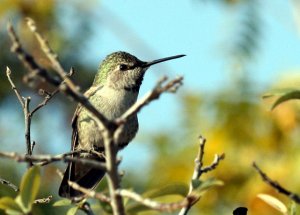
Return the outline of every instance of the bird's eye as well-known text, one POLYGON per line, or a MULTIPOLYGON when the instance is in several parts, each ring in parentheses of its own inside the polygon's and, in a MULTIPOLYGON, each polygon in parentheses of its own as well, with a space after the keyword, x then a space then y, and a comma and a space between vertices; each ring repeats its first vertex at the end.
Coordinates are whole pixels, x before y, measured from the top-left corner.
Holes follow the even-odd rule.
POLYGON ((123 64, 122 63, 119 67, 120 70, 123 71, 127 70, 128 66, 127 68, 127 65, 123 64))

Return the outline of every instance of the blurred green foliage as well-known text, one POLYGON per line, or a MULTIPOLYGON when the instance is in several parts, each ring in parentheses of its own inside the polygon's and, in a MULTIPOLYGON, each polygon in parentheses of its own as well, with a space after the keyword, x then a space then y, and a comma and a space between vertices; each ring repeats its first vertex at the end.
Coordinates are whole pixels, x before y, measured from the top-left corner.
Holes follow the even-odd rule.
MULTIPOLYGON (((200 201, 192 210, 190 214, 229 214, 238 206, 248 207, 251 214, 276 214, 275 210, 256 197, 260 193, 267 193, 278 198, 288 206, 289 200, 285 197, 279 195, 271 188, 262 182, 251 166, 254 160, 275 179, 289 186, 291 190, 299 191, 300 187, 299 181, 300 145, 298 136, 299 130, 299 106, 292 103, 287 103, 270 112, 265 102, 260 101, 261 96, 255 89, 255 83, 252 83, 248 71, 248 64, 255 56, 263 29, 256 1, 246 0, 217 0, 227 6, 242 10, 239 29, 233 39, 229 63, 233 66, 230 75, 240 74, 237 79, 233 78, 232 83, 229 88, 224 87, 214 94, 206 95, 196 92, 185 92, 180 94, 180 109, 176 119, 180 121, 180 127, 176 130, 166 130, 146 135, 148 143, 155 152, 150 164, 150 170, 142 181, 138 176, 129 174, 125 178, 125 184, 142 193, 173 183, 189 183, 194 167, 194 159, 197 153, 197 136, 203 134, 208 140, 206 149, 205 162, 210 163, 215 153, 225 152, 226 158, 214 172, 203 178, 213 176, 223 181, 224 186, 211 189, 202 197, 200 201)), ((79 1, 67 2, 69 8, 74 14, 79 12, 83 15, 75 17, 69 32, 64 30, 66 26, 60 18, 60 14, 62 10, 60 2, 52 0, 2 0, 0 6, 0 71, 4 71, 6 65, 10 65, 16 79, 20 81, 24 70, 14 55, 9 52, 9 43, 5 28, 7 20, 11 18, 27 47, 44 67, 48 67, 49 63, 41 53, 22 21, 27 16, 34 18, 38 26, 45 34, 66 68, 73 67, 81 72, 75 75, 74 79, 85 89, 88 85, 95 70, 83 62, 81 57, 83 53, 80 48, 93 32, 89 22, 88 13, 94 9, 79 1)), ((54 195, 53 203, 58 199, 56 195, 59 179, 56 175, 54 165, 42 169, 41 179, 42 185, 39 196, 54 195)), ((1 177, 18 184, 24 171, 11 161, 0 165, 1 177)), ((51 204, 38 205, 32 209, 35 214, 64 214, 70 207, 53 207, 51 204)), ((11 99, 13 95, 6 79, 0 77, 0 103, 11 99)), ((10 189, 0 184, 0 197, 15 195, 10 189)), ((100 202, 92 201, 94 211, 100 211, 100 202)), ((173 196, 160 198, 164 201, 179 200, 173 196)), ((105 190, 105 183, 101 183, 99 190, 105 190)), ((48 88, 42 83, 35 88, 48 88)), ((147 212, 143 214, 157 214, 157 212, 147 212)), ((71 114, 66 107, 66 115, 71 114)), ((25 86, 16 81, 18 86, 25 86)))
POLYGON ((36 166, 29 169, 28 169, 22 178, 22 181, 21 181, 19 194, 17 195, 15 199, 14 199, 10 197, 4 197, 0 198, 0 208, 5 211, 8 215, 27 214, 31 212, 32 211, 32 207, 37 196, 40 186, 41 181, 40 172, 40 167, 36 166))

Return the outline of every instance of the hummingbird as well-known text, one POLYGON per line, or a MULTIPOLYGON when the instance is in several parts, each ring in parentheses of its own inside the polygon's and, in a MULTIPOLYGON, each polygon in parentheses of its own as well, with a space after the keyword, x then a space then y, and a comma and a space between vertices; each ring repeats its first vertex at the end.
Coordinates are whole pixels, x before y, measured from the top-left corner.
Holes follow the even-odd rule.
MULTIPOLYGON (((127 52, 119 51, 111 54, 106 57, 100 65, 91 87, 84 93, 93 106, 109 120, 113 120, 119 117, 129 109, 137 100, 139 92, 146 70, 151 66, 155 64, 185 56, 186 55, 177 55, 148 62, 142 61, 127 52)), ((88 151, 92 150, 104 154, 104 145, 102 133, 96 122, 93 118, 89 111, 80 104, 77 105, 72 121, 72 132, 71 151, 84 150, 88 151)), ((78 163, 69 163, 65 171, 64 176, 59 189, 59 195, 66 198, 73 199, 85 197, 83 193, 72 188, 68 184, 68 180, 74 182, 87 189, 94 189, 105 175, 105 170, 90 167, 86 164, 78 163)), ((137 115, 134 115, 128 119, 124 125, 124 129, 116 142, 119 150, 125 147, 135 136, 138 130, 139 125, 137 115)), ((95 154, 85 153, 79 156, 89 158, 105 162, 105 156, 101 158, 95 154)))

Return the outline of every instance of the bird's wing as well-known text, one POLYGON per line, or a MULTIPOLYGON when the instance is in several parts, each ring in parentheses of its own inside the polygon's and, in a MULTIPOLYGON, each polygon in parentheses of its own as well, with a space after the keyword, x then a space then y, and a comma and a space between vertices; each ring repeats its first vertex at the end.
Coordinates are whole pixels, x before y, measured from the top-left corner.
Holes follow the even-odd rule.
MULTIPOLYGON (((59 195, 63 197, 69 198, 73 197, 74 190, 69 186, 68 181, 72 181, 73 177, 74 179, 75 170, 74 172, 75 164, 76 163, 71 163, 73 162, 69 163, 65 171, 59 190, 59 195)), ((78 144, 78 138, 77 121, 78 115, 80 111, 81 107, 80 103, 77 107, 73 116, 71 124, 73 129, 72 134, 71 147, 71 151, 74 151, 76 148, 78 144)))
MULTIPOLYGON (((71 125, 73 130, 72 132, 72 136, 71 149, 72 151, 76 150, 78 143, 78 137, 77 122, 78 116, 82 108, 83 108, 81 104, 78 104, 77 108, 76 109, 72 118, 71 125)), ((96 87, 92 87, 87 90, 84 94, 87 98, 88 98, 95 94, 95 92, 101 88, 102 88, 102 86, 98 86, 96 87)))
MULTIPOLYGON (((70 198, 79 196, 83 196, 81 192, 75 190, 68 185, 68 181, 75 181, 80 185, 86 188, 92 188, 98 184, 98 183, 104 175, 105 171, 97 169, 87 167, 82 164, 78 163, 69 163, 64 175, 61 185, 59 189, 59 195, 63 197, 70 198)), ((73 151, 76 150, 79 143, 78 138, 78 133, 77 124, 78 116, 83 107, 79 104, 77 107, 73 116, 71 124, 73 129, 72 134, 71 150, 73 151)), ((85 96, 88 98, 94 94, 100 87, 91 87, 87 92, 86 90, 85 96)), ((98 160, 100 159, 96 158, 98 160)))

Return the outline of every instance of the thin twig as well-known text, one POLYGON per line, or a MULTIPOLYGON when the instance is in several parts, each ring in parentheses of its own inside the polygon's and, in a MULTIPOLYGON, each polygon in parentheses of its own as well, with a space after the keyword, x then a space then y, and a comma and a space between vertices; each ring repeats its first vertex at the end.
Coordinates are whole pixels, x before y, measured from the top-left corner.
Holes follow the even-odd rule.
POLYGON ((58 87, 56 90, 55 90, 51 93, 47 92, 43 90, 41 90, 39 91, 40 95, 45 95, 44 100, 33 109, 30 113, 31 116, 41 108, 45 106, 59 91, 58 87))
MULTIPOLYGON (((57 88, 52 92, 51 93, 46 91, 42 89, 39 90, 39 94, 42 96, 45 95, 44 100, 33 109, 30 113, 30 114, 32 118, 33 114, 41 108, 45 106, 55 95, 59 93, 59 87, 57 88)), ((72 67, 70 71, 70 72, 66 75, 70 77, 74 74, 74 70, 72 67)), ((62 83, 64 83, 63 81, 62 83)))
POLYGON ((38 199, 34 200, 34 204, 46 204, 50 203, 50 202, 53 197, 51 194, 50 196, 49 196, 45 198, 38 199))
POLYGON ((283 187, 277 182, 273 180, 269 177, 259 168, 255 162, 254 161, 253 166, 255 169, 260 175, 263 181, 270 185, 272 187, 278 192, 283 194, 287 196, 294 201, 299 204, 300 204, 300 197, 299 195, 292 192, 288 190, 283 187))
POLYGON ((0 178, 0 183, 7 186, 11 188, 16 192, 20 191, 19 190, 19 188, 15 185, 9 181, 4 179, 0 178))
POLYGON ((17 36, 13 27, 9 22, 8 25, 8 33, 12 42, 11 51, 17 54, 19 59, 29 71, 29 78, 33 78, 38 76, 45 80, 54 86, 59 87, 60 91, 62 91, 81 104, 99 119, 102 123, 104 127, 112 128, 116 126, 111 122, 92 105, 85 96, 78 91, 77 87, 71 87, 67 84, 71 82, 67 75, 60 74, 62 77, 66 77, 69 81, 61 85, 62 81, 61 79, 56 77, 54 78, 49 74, 47 70, 38 65, 32 56, 25 51, 22 46, 18 37, 17 36))
MULTIPOLYGON (((24 115, 25 131, 25 136, 27 152, 27 155, 32 155, 31 135, 31 118, 29 109, 29 105, 31 98, 29 97, 25 98, 24 99, 25 103, 23 111, 24 111, 24 115)), ((32 162, 29 162, 29 166, 33 166, 32 162)))
POLYGON ((11 51, 15 53, 19 59, 30 72, 30 74, 28 78, 32 78, 36 76, 37 75, 55 86, 59 86, 61 82, 58 78, 54 78, 48 73, 46 69, 37 64, 33 57, 24 50, 21 44, 19 39, 16 34, 14 29, 10 22, 9 24, 8 22, 7 28, 8 34, 12 42, 11 51))
POLYGON ((24 105, 24 100, 20 94, 14 83, 11 78, 11 71, 9 67, 6 67, 6 73, 8 80, 9 81, 13 91, 14 91, 23 109, 24 109, 25 103, 24 105))
POLYGON ((114 190, 119 188, 119 182, 118 178, 116 152, 115 145, 112 141, 113 131, 115 131, 117 127, 114 122, 110 121, 92 105, 89 101, 84 95, 79 92, 78 87, 76 87, 63 69, 57 59, 57 55, 51 50, 48 44, 36 30, 34 23, 29 21, 29 26, 36 36, 40 44, 42 49, 52 64, 54 69, 60 78, 58 79, 54 78, 44 69, 39 66, 35 61, 32 56, 25 52, 11 24, 8 24, 8 32, 12 42, 12 51, 16 53, 22 63, 24 64, 31 74, 30 78, 31 77, 39 76, 46 80, 49 83, 57 87, 59 86, 60 91, 62 91, 71 97, 82 105, 93 114, 98 125, 101 130, 104 130, 103 134, 104 138, 105 148, 105 153, 107 157, 106 165, 108 172, 108 183, 112 197, 114 203, 112 207, 115 214, 118 215, 124 215, 124 209, 122 199, 120 196, 114 194, 114 190), (63 80, 66 84, 61 84, 63 80))
POLYGON ((52 68, 55 70, 62 80, 64 80, 66 84, 72 91, 76 92, 78 91, 78 87, 72 82, 68 76, 66 71, 63 68, 58 59, 58 55, 51 49, 49 44, 47 40, 44 38, 42 36, 37 30, 37 28, 33 19, 29 18, 26 18, 26 21, 29 28, 33 33, 36 37, 38 41, 43 52, 45 53, 46 57, 50 60, 52 68))
POLYGON ((201 174, 209 172, 215 169, 216 169, 216 168, 219 164, 219 162, 225 158, 225 154, 223 153, 219 155, 217 153, 214 157, 213 163, 212 161, 211 165, 204 167, 201 169, 201 174))
MULTIPOLYGON (((93 190, 85 188, 76 183, 77 182, 68 181, 69 186, 71 187, 75 190, 77 190, 83 193, 88 197, 97 199, 103 202, 109 203, 109 204, 111 203, 111 199, 109 197, 102 193, 96 192, 93 190)), ((57 170, 57 173, 62 180, 63 177, 63 173, 61 171, 57 170)))
POLYGON ((37 28, 33 20, 29 18, 27 20, 27 24, 30 30, 33 32, 37 39, 43 52, 44 52, 47 58, 49 59, 54 70, 59 76, 62 81, 57 85, 57 83, 53 83, 51 79, 47 80, 49 82, 57 86, 60 85, 60 90, 64 91, 67 94, 71 96, 77 101, 82 104, 101 121, 102 127, 106 128, 115 127, 115 125, 111 122, 101 113, 94 107, 84 95, 79 92, 79 87, 77 87, 69 77, 68 73, 65 71, 58 60, 58 58, 57 54, 53 52, 48 43, 37 30, 37 28), (61 82, 64 81, 63 85, 61 82))
POLYGON ((79 157, 73 157, 70 155, 75 154, 80 154, 80 152, 71 152, 59 155, 52 156, 50 155, 21 155, 14 152, 0 152, 0 157, 2 157, 12 159, 18 162, 28 162, 26 163, 33 162, 39 162, 33 164, 38 165, 44 165, 55 162, 61 161, 66 162, 70 162, 81 163, 86 165, 90 165, 91 167, 101 169, 105 171, 106 167, 104 162, 100 162, 92 159, 79 157))
MULTIPOLYGON (((29 104, 31 99, 30 97, 25 97, 27 98, 22 97, 11 78, 11 71, 8 66, 6 69, 6 73, 8 80, 10 83, 12 87, 12 88, 16 95, 18 99, 21 104, 23 111, 24 115, 25 133, 25 138, 27 153, 27 155, 32 155, 32 148, 31 143, 30 128, 31 120, 29 108, 29 104)), ((28 162, 29 166, 33 166, 32 162, 28 162)))
POLYGON ((121 134, 124 128, 125 122, 132 116, 136 114, 144 107, 154 100, 158 99, 162 93, 167 92, 171 92, 173 93, 177 91, 177 90, 182 84, 183 77, 179 77, 174 79, 163 85, 163 83, 167 81, 167 77, 163 77, 157 82, 156 86, 141 99, 139 100, 133 105, 121 116, 115 120, 115 123, 119 126, 115 132, 114 135, 114 141, 116 142, 121 134))
MULTIPOLYGON (((111 203, 123 201, 121 199, 121 195, 117 195, 113 190, 119 189, 119 181, 120 181, 118 172, 116 164, 116 154, 117 148, 114 143, 118 140, 122 132, 125 123, 130 117, 134 115, 141 110, 141 109, 152 101, 159 98, 163 92, 175 92, 182 83, 182 76, 169 82, 163 86, 163 83, 168 79, 165 77, 158 82, 154 89, 149 92, 143 99, 139 100, 120 117, 114 121, 119 125, 119 126, 113 134, 114 139, 112 140, 109 134, 104 138, 105 150, 105 154, 110 156, 106 156, 111 158, 110 162, 107 160, 107 166, 108 170, 108 175, 110 175, 108 182, 111 186, 109 187, 113 188, 110 190, 111 196, 116 200, 111 203)), ((122 203, 117 205, 111 205, 116 208, 117 206, 121 207, 122 203)), ((119 211, 124 211, 124 209, 120 207, 119 211)))
MULTIPOLYGON (((31 120, 34 113, 47 104, 50 99, 56 94, 58 90, 56 90, 52 93, 48 93, 45 98, 43 102, 38 105, 34 110, 30 112, 29 106, 31 98, 29 97, 22 97, 11 78, 11 71, 8 66, 6 69, 6 73, 8 80, 12 87, 12 88, 21 104, 23 111, 24 116, 25 134, 25 138, 27 153, 27 155, 32 155, 33 150, 35 142, 33 141, 32 143, 31 138, 31 120)), ((32 162, 28 162, 29 166, 32 166, 33 164, 32 162)))
POLYGON ((168 77, 162 77, 158 82, 154 88, 149 92, 141 99, 139 100, 133 105, 120 117, 115 120, 117 124, 123 124, 132 116, 138 113, 143 107, 147 105, 152 101, 158 99, 159 99, 160 95, 165 92, 172 92, 172 93, 176 92, 178 88, 182 85, 183 77, 178 77, 168 82, 164 85, 163 85, 165 81, 166 83, 167 78, 168 77))
MULTIPOLYGON (((205 147, 206 140, 204 137, 200 136, 199 139, 199 148, 198 153, 195 160, 195 166, 189 189, 188 196, 192 194, 194 190, 194 185, 193 181, 198 180, 200 180, 199 179, 203 173, 206 173, 215 169, 219 164, 219 162, 225 158, 225 154, 218 155, 216 154, 213 162, 209 166, 203 167, 203 162, 205 147)), ((186 207, 182 208, 180 212, 179 211, 179 215, 186 215, 194 204, 198 202, 200 200, 200 196, 199 198, 187 205, 186 207)))
POLYGON ((103 202, 110 203, 111 203, 111 199, 104 194, 103 194, 99 192, 95 192, 94 190, 88 189, 85 188, 81 186, 74 182, 70 181, 68 181, 69 186, 76 190, 77 190, 83 193, 87 196, 91 198, 94 198, 99 200, 103 202))
MULTIPOLYGON (((59 93, 59 87, 57 88, 52 92, 51 93, 46 91, 42 89, 39 90, 39 94, 42 96, 45 96, 43 101, 36 106, 30 113, 31 118, 34 114, 36 112, 43 107, 48 104, 48 103, 55 95, 59 93)), ((70 71, 67 75, 70 77, 74 74, 74 71, 72 67, 70 71)), ((62 84, 64 83, 63 81, 62 84)))
POLYGON ((107 176, 108 174, 107 181, 108 185, 110 194, 111 201, 111 205, 113 210, 113 213, 117 215, 125 215, 125 210, 123 202, 122 196, 118 195, 114 192, 120 188, 120 176, 118 172, 117 146, 113 138, 113 134, 111 131, 107 130, 103 132, 104 138, 103 137, 104 143, 105 154, 107 158, 106 160, 107 176))
MULTIPOLYGON (((33 20, 28 19, 27 24, 36 37, 42 49, 46 56, 50 61, 52 67, 57 74, 59 78, 54 78, 44 69, 37 64, 31 55, 25 52, 13 28, 9 23, 8 28, 8 33, 13 43, 12 47, 12 51, 16 53, 21 61, 28 69, 31 77, 39 76, 51 84, 59 88, 63 92, 78 102, 95 116, 95 120, 99 128, 101 128, 104 142, 106 161, 106 168, 112 208, 115 215, 121 215, 125 214, 124 205, 123 206, 122 196, 114 192, 120 188, 120 180, 118 172, 118 165, 116 139, 122 129, 124 121, 137 112, 151 101, 158 98, 162 92, 175 92, 182 83, 182 78, 179 78, 172 81, 163 86, 162 84, 167 79, 165 78, 159 82, 154 90, 145 101, 141 101, 135 105, 132 109, 123 115, 120 119, 116 120, 118 124, 114 121, 109 120, 94 107, 84 95, 80 93, 79 89, 66 74, 67 74, 58 60, 57 56, 50 47, 47 41, 38 32, 33 20)), ((68 158, 68 163, 71 159, 67 156, 64 161, 68 158)), ((32 155, 29 160, 34 158, 32 155)), ((77 159, 81 162, 82 159, 77 159)))
POLYGON ((134 192, 128 190, 122 189, 116 191, 118 195, 129 198, 149 208, 163 212, 171 212, 182 208, 185 207, 195 201, 196 196, 192 195, 187 196, 187 197, 182 200, 177 202, 167 203, 162 203, 155 201, 152 200, 148 198, 144 198, 140 195, 134 192))

